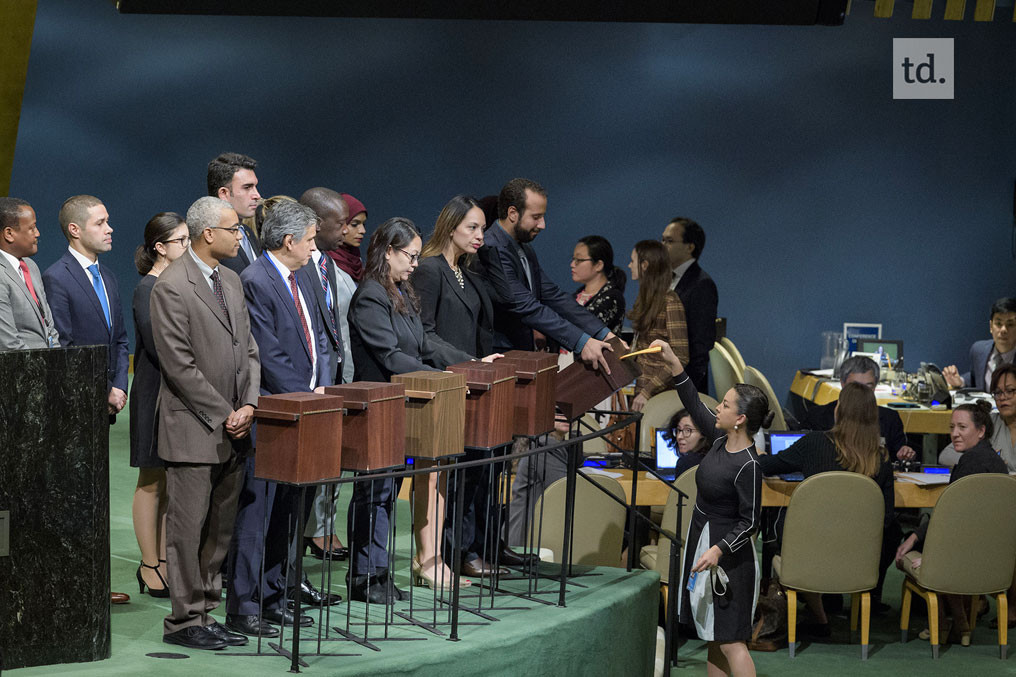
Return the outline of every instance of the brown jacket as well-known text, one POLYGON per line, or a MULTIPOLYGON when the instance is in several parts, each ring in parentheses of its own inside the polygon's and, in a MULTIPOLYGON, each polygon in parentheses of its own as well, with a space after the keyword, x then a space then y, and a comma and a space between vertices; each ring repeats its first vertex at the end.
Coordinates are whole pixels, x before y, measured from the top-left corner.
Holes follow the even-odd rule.
POLYGON ((245 405, 257 406, 260 381, 260 365, 257 346, 250 332, 250 322, 239 277, 225 266, 217 267, 230 319, 228 323, 209 286, 191 255, 188 251, 161 274, 152 291, 151 310, 154 341, 162 372, 159 400, 158 455, 166 461, 192 463, 224 463, 233 450, 243 453, 251 449, 250 435, 239 441, 231 440, 223 425, 231 412, 245 405))

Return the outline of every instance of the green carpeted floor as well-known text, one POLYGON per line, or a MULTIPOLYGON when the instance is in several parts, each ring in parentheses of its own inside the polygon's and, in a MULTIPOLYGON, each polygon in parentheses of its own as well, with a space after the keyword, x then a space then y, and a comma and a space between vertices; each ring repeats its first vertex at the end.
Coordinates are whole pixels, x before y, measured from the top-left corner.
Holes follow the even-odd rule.
MULTIPOLYGON (((637 675, 603 659, 617 643, 611 628, 639 626, 639 633, 651 631, 655 618, 633 618, 623 615, 624 605, 604 604, 602 597, 592 600, 589 592, 575 587, 566 609, 530 609, 538 605, 528 602, 504 601, 501 606, 523 607, 517 610, 500 610, 498 624, 462 626, 462 642, 439 640, 387 642, 382 655, 359 649, 347 642, 334 643, 332 651, 365 654, 364 658, 310 657, 308 675, 360 674, 528 674, 637 675), (564 655, 541 655, 538 643, 526 639, 552 634, 568 633, 576 639, 564 655), (475 652, 476 644, 483 642, 485 646, 505 648, 507 655, 520 658, 509 663, 490 663, 483 658, 496 652, 475 652), (452 656, 454 669, 435 664, 452 656)), ((169 602, 138 594, 135 576, 139 557, 131 520, 131 500, 137 473, 128 463, 128 423, 124 415, 111 430, 110 459, 112 589, 131 593, 131 604, 112 607, 112 659, 95 663, 51 666, 8 671, 11 675, 184 675, 209 674, 278 675, 289 669, 287 660, 277 657, 231 657, 195 651, 190 658, 176 660, 148 657, 149 653, 174 652, 174 648, 161 642, 163 620, 169 602)), ((886 585, 886 601, 894 607, 888 616, 872 618, 871 658, 862 664, 858 644, 848 644, 848 619, 833 618, 833 638, 819 643, 802 643, 796 659, 789 659, 786 651, 752 654, 760 675, 919 675, 928 677, 967 674, 1016 675, 1016 658, 999 661, 995 632, 988 628, 986 619, 975 632, 972 647, 944 647, 939 661, 932 661, 928 644, 915 638, 918 631, 925 626, 923 615, 912 618, 910 643, 899 643, 898 616, 900 573, 892 569, 886 585)), ((599 595, 655 597, 655 574, 627 574, 622 570, 608 570, 595 584, 599 595)), ((681 666, 673 675, 705 673, 705 646, 694 639, 680 646, 681 666)), ((312 580, 318 583, 319 562, 308 558, 312 580)), ((426 636, 429 632, 400 630, 403 635, 426 636)), ((399 531, 403 547, 408 529, 402 524, 399 531)), ((400 521, 404 521, 409 510, 401 510, 400 521)), ((341 577, 332 586, 339 592, 341 577)))

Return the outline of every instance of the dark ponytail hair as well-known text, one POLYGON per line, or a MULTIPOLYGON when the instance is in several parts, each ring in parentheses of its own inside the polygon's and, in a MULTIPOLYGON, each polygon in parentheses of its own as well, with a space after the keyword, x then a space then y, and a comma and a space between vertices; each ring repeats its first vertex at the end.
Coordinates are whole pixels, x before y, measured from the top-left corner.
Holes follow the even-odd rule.
POLYGON ((160 212, 151 218, 146 225, 144 231, 144 243, 138 246, 135 253, 135 264, 140 276, 148 275, 158 258, 158 253, 155 247, 157 243, 165 241, 177 227, 185 223, 184 218, 174 212, 160 212))
POLYGON ((770 409, 770 404, 768 398, 762 390, 754 386, 740 383, 733 386, 737 396, 737 414, 746 416, 746 429, 749 436, 753 436, 761 428, 767 428, 771 425, 775 415, 770 409))
POLYGON ((969 413, 976 428, 984 428, 986 441, 992 437, 994 430, 994 425, 990 415, 992 408, 990 404, 985 400, 981 399, 973 403, 963 404, 954 408, 954 411, 965 411, 969 413))
POLYGON ((598 261, 602 261, 604 265, 602 272, 610 283, 619 290, 624 291, 628 277, 621 268, 614 266, 613 260, 614 254, 610 242, 604 237, 597 235, 589 235, 580 239, 578 243, 586 246, 591 260, 594 265, 598 261))

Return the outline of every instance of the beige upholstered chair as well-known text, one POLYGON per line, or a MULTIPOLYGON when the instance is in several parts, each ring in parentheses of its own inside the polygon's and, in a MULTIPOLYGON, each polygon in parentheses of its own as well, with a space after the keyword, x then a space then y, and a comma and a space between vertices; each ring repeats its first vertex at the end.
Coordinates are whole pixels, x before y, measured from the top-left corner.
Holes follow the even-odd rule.
POLYGON ((780 402, 768 380, 759 370, 751 366, 747 366, 744 371, 744 383, 760 388, 766 395, 769 401, 769 406, 774 415, 773 421, 769 429, 772 431, 784 431, 788 429, 785 417, 780 402))
POLYGON ((742 373, 747 365, 740 352, 729 337, 722 337, 718 342, 726 349, 735 364, 741 369, 742 373))
MULTIPOLYGON (((927 601, 933 658, 937 658, 939 653, 938 594, 977 595, 995 595, 998 603, 998 638, 1001 659, 1005 659, 1007 651, 1007 591, 1012 580, 1016 555, 1016 528, 1011 519, 1016 513, 1016 480, 1006 475, 987 473, 964 477, 949 485, 939 499, 933 511, 922 552, 909 552, 903 563, 905 574, 901 610, 901 641, 907 642, 911 596, 917 594, 927 601)), ((978 604, 973 604, 969 628, 973 631, 978 604)))
MULTIPOLYGON (((680 399, 675 390, 667 390, 650 398, 643 409, 642 414, 640 450, 649 450, 653 443, 653 430, 665 428, 673 415, 678 411, 684 408, 680 399)), ((700 400, 714 411, 717 405, 717 401, 708 395, 699 393, 700 400)))
MULTIPOLYGON (((596 437, 584 442, 582 452, 586 455, 607 453, 614 450, 608 446, 609 446, 603 437, 596 437)), ((584 435, 601 429, 602 427, 599 423, 594 415, 587 413, 581 417, 584 424, 587 424, 579 427, 579 434, 584 435)))
MULTIPOLYGON (((676 525, 677 515, 677 505, 679 494, 675 491, 670 492, 663 514, 661 526, 669 531, 678 529, 677 533, 683 540, 686 536, 697 494, 695 481, 697 466, 684 472, 675 482, 675 487, 688 496, 681 514, 682 520, 680 525, 676 525)), ((643 568, 657 571, 660 575, 664 609, 667 610, 670 546, 671 540, 661 534, 657 544, 647 545, 640 550, 640 563, 643 568)), ((683 547, 678 554, 678 572, 683 571, 683 547)))
POLYGON ((859 604, 861 613, 861 638, 862 660, 867 660, 870 616, 870 591, 877 586, 885 506, 882 492, 872 479, 859 473, 836 471, 814 475, 803 482, 793 493, 786 513, 781 554, 773 558, 773 570, 786 590, 788 610, 788 642, 790 657, 794 657, 796 649, 797 592, 852 594, 851 631, 856 630, 859 604))
MULTIPOLYGON (((623 502, 626 498, 625 492, 616 479, 601 475, 591 475, 587 478, 577 477, 574 510, 575 519, 573 528, 571 562, 575 564, 618 567, 621 562, 621 553, 626 517, 625 506, 612 500, 600 490, 591 484, 590 480, 603 487, 623 502)), ((529 545, 534 551, 541 548, 553 552, 553 562, 561 562, 567 478, 561 478, 550 485, 536 501, 530 530, 529 545)))
POLYGON ((710 368, 712 375, 714 388, 717 400, 721 400, 728 390, 734 385, 743 381, 743 373, 729 353, 720 343, 715 343, 709 354, 710 368))

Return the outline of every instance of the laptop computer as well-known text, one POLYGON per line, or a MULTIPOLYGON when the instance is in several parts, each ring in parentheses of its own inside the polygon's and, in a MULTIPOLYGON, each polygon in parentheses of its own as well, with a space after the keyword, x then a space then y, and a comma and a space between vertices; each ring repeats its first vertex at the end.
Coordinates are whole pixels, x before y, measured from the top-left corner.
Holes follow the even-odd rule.
POLYGON ((665 437, 666 429, 655 429, 653 437, 655 465, 658 473, 669 479, 674 479, 675 468, 682 455, 677 447, 676 438, 673 442, 669 442, 665 437))
MULTIPOLYGON (((795 443, 805 435, 808 431, 787 431, 783 432, 770 432, 766 434, 766 442, 767 452, 771 455, 777 455, 795 443)), ((786 481, 803 481, 803 474, 798 472, 780 475, 780 478, 786 481)))

